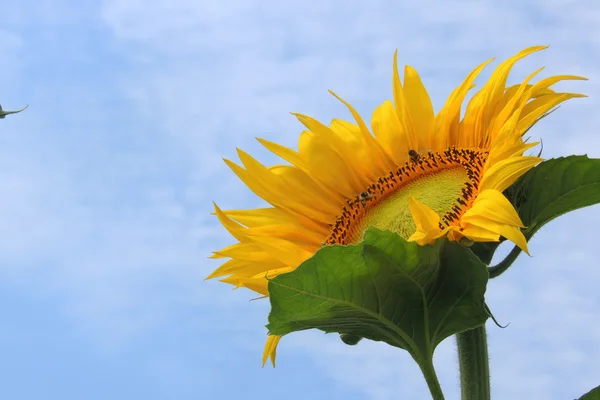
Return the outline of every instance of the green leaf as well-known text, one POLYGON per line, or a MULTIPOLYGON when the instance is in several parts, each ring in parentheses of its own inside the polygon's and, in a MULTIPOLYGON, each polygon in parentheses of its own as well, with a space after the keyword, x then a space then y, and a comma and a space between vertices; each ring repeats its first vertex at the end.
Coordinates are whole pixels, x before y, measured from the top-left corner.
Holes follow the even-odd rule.
POLYGON ((4 119, 6 115, 15 114, 21 112, 27 108, 29 106, 27 105, 23 108, 18 110, 12 111, 4 111, 0 105, 0 119, 4 119))
POLYGON ((509 199, 515 206, 526 228, 523 233, 529 239, 544 225, 554 219, 568 212, 596 204, 600 202, 600 159, 590 159, 586 156, 571 156, 547 160, 525 174, 508 192, 509 199))
POLYGON ((409 243, 394 233, 370 228, 360 244, 346 246, 336 245, 323 248, 293 271, 273 278, 268 284, 271 306, 268 327, 270 334, 283 336, 292 332, 315 328, 328 332, 337 332, 352 338, 361 337, 386 343, 409 351, 418 363, 430 361, 436 346, 448 336, 482 325, 488 317, 484 303, 484 298, 488 277, 487 269, 473 253, 458 244, 440 240, 433 245, 421 247, 414 243, 409 243))
POLYGON ((355 335, 343 333, 344 334, 340 334, 340 338, 345 344, 353 346, 354 345, 358 344, 359 341, 362 340, 362 337, 355 335))
MULTIPOLYGON (((595 204, 600 203, 600 159, 590 159, 586 156, 569 156, 545 161, 529 171, 503 193, 514 206, 526 227, 522 232, 528 241, 543 226, 554 219, 568 212, 595 204)), ((489 263, 499 243, 491 243, 487 244, 475 243, 471 250, 485 263, 489 263)), ((518 254, 521 250, 514 250, 518 254)))
POLYGON ((489 265, 491 261, 496 250, 501 242, 475 242, 470 249, 483 263, 489 265))
POLYGON ((597 387, 593 389, 589 392, 580 397, 579 400, 600 400, 600 386, 597 387))

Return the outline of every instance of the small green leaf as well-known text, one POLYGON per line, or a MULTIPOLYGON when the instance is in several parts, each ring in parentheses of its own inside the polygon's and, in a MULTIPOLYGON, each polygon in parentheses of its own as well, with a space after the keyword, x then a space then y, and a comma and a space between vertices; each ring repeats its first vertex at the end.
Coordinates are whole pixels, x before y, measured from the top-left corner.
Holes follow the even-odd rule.
MULTIPOLYGON (((600 159, 590 159, 586 156, 569 156, 545 161, 529 171, 503 193, 515 207, 526 228, 522 231, 527 241, 543 226, 554 219, 570 211, 600 203, 600 159)), ((476 243, 471 249, 485 263, 489 263, 499 243, 476 243)))
POLYGON ((593 389, 589 392, 580 397, 578 400, 600 400, 600 386, 597 387, 593 389))
POLYGON ((590 159, 586 156, 570 156, 545 161, 525 174, 511 189, 508 193, 509 198, 516 208, 526 228, 523 232, 527 238, 531 238, 542 226, 554 219, 570 211, 596 204, 600 202, 600 159, 590 159))
POLYGON ((355 335, 343 333, 344 334, 340 334, 340 338, 345 344, 353 346, 354 345, 358 344, 362 338, 362 337, 355 335))
POLYGON ((408 350, 418 363, 431 360, 435 347, 448 336, 482 325, 488 317, 483 301, 488 278, 487 268, 470 251, 456 243, 439 240, 434 245, 421 247, 414 243, 409 243, 394 233, 370 228, 360 244, 346 246, 336 245, 323 248, 292 272, 280 275, 269 281, 271 309, 268 327, 270 334, 282 335, 311 328, 379 341, 408 350))
POLYGON ((4 111, 0 105, 0 119, 4 119, 6 115, 19 113, 26 109, 29 106, 27 105, 23 108, 18 110, 12 111, 4 111))

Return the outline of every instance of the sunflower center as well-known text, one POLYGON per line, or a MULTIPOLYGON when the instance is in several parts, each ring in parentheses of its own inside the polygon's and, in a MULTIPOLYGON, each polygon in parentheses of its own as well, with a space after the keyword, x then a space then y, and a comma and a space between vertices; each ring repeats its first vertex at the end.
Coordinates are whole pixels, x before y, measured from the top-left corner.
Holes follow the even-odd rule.
POLYGON ((430 152, 422 156, 413 150, 409 152, 410 160, 403 166, 378 179, 355 198, 347 201, 331 230, 324 244, 348 244, 360 241, 365 230, 372 226, 385 230, 394 231, 407 240, 417 229, 408 205, 411 196, 427 205, 440 216, 440 229, 457 223, 464 212, 469 208, 477 194, 480 179, 488 152, 472 149, 457 149, 453 147, 442 152, 430 152))

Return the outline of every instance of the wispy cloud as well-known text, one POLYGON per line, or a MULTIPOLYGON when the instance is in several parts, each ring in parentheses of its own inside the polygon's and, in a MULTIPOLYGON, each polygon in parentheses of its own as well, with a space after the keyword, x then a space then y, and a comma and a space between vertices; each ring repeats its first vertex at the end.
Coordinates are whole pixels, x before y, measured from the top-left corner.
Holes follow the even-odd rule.
MULTIPOLYGON (((320 119, 349 118, 348 111, 325 91, 331 88, 358 108, 367 120, 376 104, 391 97, 391 58, 397 47, 400 61, 416 67, 431 92, 436 109, 471 69, 492 56, 504 58, 529 45, 549 44, 553 47, 522 62, 515 70, 515 80, 544 64, 548 68, 541 74, 581 74, 591 78, 590 82, 562 84, 567 89, 584 92, 591 97, 565 105, 531 132, 544 138, 544 154, 587 153, 598 158, 597 69, 600 45, 599 6, 594 2, 541 1, 537 2, 434 1, 426 3, 332 1, 310 4, 298 1, 224 2, 108 0, 76 6, 63 0, 13 3, 6 8, 0 39, 4 44, 0 80, 3 90, 2 107, 31 105, 27 112, 0 122, 0 190, 0 275, 5 285, 53 304, 43 311, 68 316, 71 326, 94 351, 130 355, 124 363, 145 372, 156 387, 173 388, 171 382, 181 383, 180 398, 211 393, 235 374, 252 388, 248 396, 286 393, 286 387, 303 387, 295 379, 314 379, 319 385, 306 390, 349 398, 420 398, 425 385, 407 355, 373 342, 346 348, 336 338, 315 332, 295 335, 282 342, 278 370, 258 370, 267 308, 266 301, 249 303, 252 294, 202 280, 218 263, 206 259, 210 252, 231 242, 210 214, 212 199, 225 208, 249 208, 260 204, 223 164, 221 157, 234 158, 237 145, 268 164, 279 162, 254 140, 255 135, 295 147, 301 126, 288 112, 304 112, 320 119), (203 371, 210 377, 200 389, 189 369, 203 371), (148 355, 142 365, 133 349, 139 341, 148 355), (196 361, 204 356, 213 363, 196 361)), ((599 358, 590 345, 598 335, 595 280, 593 239, 600 212, 588 209, 550 224, 531 241, 533 258, 522 257, 512 271, 490 283, 488 298, 496 316, 511 325, 503 330, 490 326, 493 380, 497 398, 563 399, 577 396, 596 385, 592 360, 599 358)), ((452 340, 439 348, 435 359, 450 399, 458 395, 452 340)))

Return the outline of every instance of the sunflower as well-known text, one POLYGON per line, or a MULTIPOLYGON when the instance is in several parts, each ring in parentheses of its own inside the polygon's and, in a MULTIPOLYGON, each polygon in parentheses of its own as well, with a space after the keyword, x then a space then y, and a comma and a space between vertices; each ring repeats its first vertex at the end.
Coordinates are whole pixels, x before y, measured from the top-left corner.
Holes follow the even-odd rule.
MULTIPOLYGON (((248 154, 238 149, 243 167, 229 160, 224 161, 253 192, 268 202, 273 207, 247 210, 221 210, 215 204, 215 212, 220 222, 239 243, 214 252, 212 257, 229 259, 207 278, 226 277, 221 281, 240 287, 245 287, 268 297, 267 279, 293 270, 323 246, 352 244, 360 241, 365 230, 371 226, 395 232, 407 240, 426 246, 441 237, 467 244, 474 242, 497 242, 503 236, 528 253, 527 242, 520 229, 524 227, 516 211, 502 192, 541 161, 540 157, 523 154, 537 144, 523 140, 523 134, 553 108, 568 99, 583 96, 579 94, 554 92, 549 87, 562 80, 585 80, 579 76, 560 75, 543 79, 534 84, 530 82, 543 68, 533 72, 520 84, 506 87, 509 72, 517 61, 546 47, 529 47, 500 64, 480 90, 471 98, 461 119, 461 106, 476 77, 492 59, 475 68, 451 94, 442 109, 435 115, 430 98, 416 71, 410 66, 405 67, 403 84, 399 78, 396 52, 393 65, 393 102, 386 101, 375 109, 371 123, 372 133, 358 113, 346 102, 332 92, 349 110, 356 122, 333 119, 329 127, 306 115, 294 114, 307 129, 301 133, 297 151, 263 139, 258 139, 263 146, 290 164, 266 167, 248 154)), ((273 366, 279 337, 269 336, 263 353, 263 365, 270 356, 273 366)))

